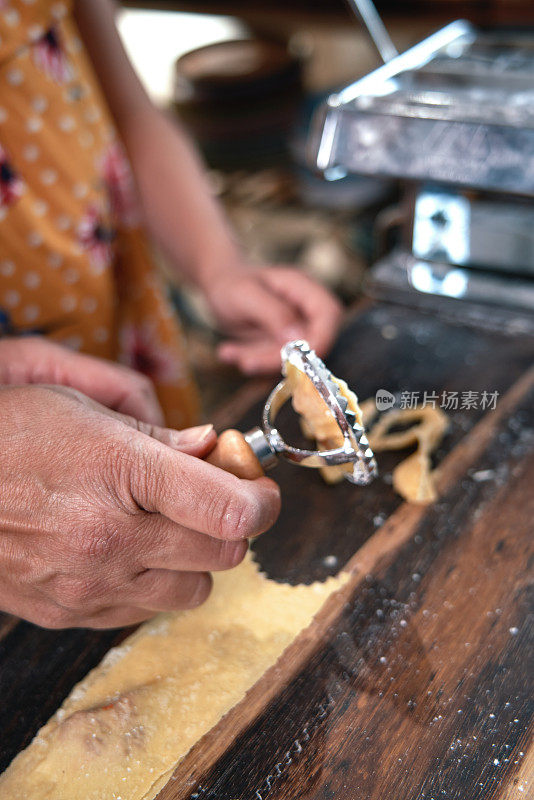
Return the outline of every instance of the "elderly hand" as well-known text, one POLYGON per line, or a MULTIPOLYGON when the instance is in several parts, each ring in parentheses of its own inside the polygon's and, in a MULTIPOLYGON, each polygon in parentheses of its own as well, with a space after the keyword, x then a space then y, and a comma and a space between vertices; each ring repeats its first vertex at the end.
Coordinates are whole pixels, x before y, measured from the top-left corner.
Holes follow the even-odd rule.
POLYGON ((209 305, 224 332, 228 334, 229 340, 219 347, 219 356, 223 361, 234 364, 247 374, 277 372, 280 368, 280 349, 287 341, 302 338, 307 340, 320 356, 326 355, 336 336, 341 319, 341 304, 330 292, 297 269, 288 267, 251 268, 224 271, 204 287, 209 305))
POLYGON ((128 368, 102 359, 78 353, 40 337, 0 338, 0 384, 57 384, 75 388, 111 409, 124 413, 151 424, 163 424, 163 415, 152 384, 147 377, 128 368))
POLYGON ((112 627, 137 623, 158 611, 190 608, 203 602, 210 592, 210 571, 230 568, 243 560, 248 538, 269 529, 279 512, 279 491, 267 477, 252 481, 242 480, 201 460, 212 448, 216 438, 211 426, 175 431, 158 428, 108 410, 72 389, 41 386, 14 386, 0 389, 1 448, 0 473, 0 608, 41 625, 54 628, 71 626, 112 627))

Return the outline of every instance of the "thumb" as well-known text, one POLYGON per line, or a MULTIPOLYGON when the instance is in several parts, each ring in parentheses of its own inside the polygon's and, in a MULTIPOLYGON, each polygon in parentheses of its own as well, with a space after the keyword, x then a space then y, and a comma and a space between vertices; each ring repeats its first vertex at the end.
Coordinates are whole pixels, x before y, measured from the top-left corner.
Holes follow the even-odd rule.
POLYGON ((146 423, 124 415, 120 415, 126 424, 174 449, 202 459, 212 450, 215 445, 217 437, 212 424, 208 424, 179 430, 164 428, 146 423))

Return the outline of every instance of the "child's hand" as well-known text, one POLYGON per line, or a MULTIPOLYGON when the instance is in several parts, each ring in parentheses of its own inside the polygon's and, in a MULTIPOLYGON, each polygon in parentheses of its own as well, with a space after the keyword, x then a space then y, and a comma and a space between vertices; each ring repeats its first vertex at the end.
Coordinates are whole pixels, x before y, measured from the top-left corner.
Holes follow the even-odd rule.
POLYGON ((277 372, 280 367, 280 349, 287 341, 302 338, 307 340, 320 356, 326 355, 335 338, 341 319, 341 306, 338 300, 327 290, 297 269, 288 267, 263 267, 237 270, 222 274, 213 281, 206 291, 208 302, 223 330, 230 338, 219 347, 219 356, 225 362, 234 364, 247 374, 277 372))
POLYGON ((147 377, 126 367, 103 359, 81 354, 37 336, 10 338, 0 339, 0 384, 8 385, 21 384, 54 384, 73 387, 109 408, 129 415, 145 422, 159 425, 163 424, 163 415, 153 385, 147 377))

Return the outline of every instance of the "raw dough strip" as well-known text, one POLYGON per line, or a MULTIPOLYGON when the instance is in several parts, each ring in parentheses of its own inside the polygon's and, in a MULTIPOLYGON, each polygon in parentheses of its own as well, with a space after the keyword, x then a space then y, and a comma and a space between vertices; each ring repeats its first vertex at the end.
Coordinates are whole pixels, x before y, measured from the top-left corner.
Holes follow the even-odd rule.
POLYGON ((417 450, 395 467, 392 474, 393 486, 397 492, 409 502, 424 504, 434 502, 438 495, 435 487, 434 474, 431 467, 431 454, 439 444, 448 427, 448 418, 440 409, 429 406, 423 406, 412 409, 392 409, 384 414, 369 432, 368 436, 371 447, 374 452, 403 449, 417 444, 417 450), (416 423, 406 430, 390 433, 391 428, 407 423, 416 423))

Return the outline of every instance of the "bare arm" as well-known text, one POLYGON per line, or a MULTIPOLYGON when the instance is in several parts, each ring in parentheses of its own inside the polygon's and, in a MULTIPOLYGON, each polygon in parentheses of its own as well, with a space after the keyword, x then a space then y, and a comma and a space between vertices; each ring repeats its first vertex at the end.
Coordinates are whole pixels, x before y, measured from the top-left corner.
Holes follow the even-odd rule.
POLYGON ((75 0, 75 14, 77 23, 132 163, 142 202, 145 217, 149 230, 180 271, 201 286, 211 281, 215 270, 237 266, 241 259, 241 255, 222 212, 211 191, 198 155, 181 128, 153 106, 138 78, 123 48, 114 22, 115 8, 112 0, 75 0))

